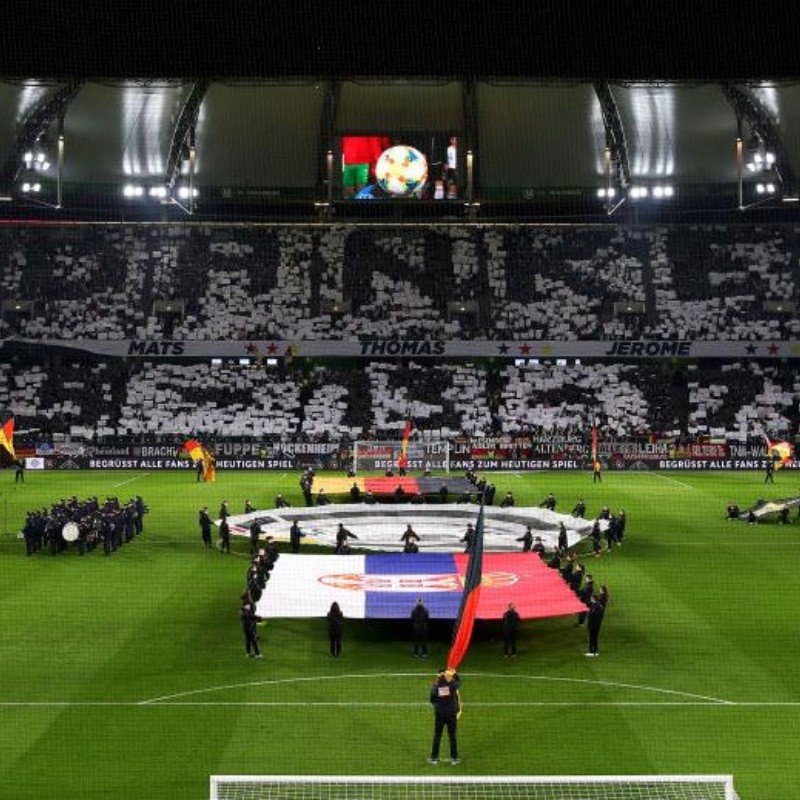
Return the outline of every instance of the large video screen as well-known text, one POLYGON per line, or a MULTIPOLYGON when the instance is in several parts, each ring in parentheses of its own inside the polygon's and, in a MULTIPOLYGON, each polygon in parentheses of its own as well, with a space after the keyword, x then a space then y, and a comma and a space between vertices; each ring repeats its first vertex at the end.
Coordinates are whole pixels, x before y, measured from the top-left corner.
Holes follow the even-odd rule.
POLYGON ((341 164, 341 190, 343 198, 357 200, 417 200, 432 201, 459 200, 464 194, 464 180, 461 154, 458 135, 444 132, 401 135, 394 134, 358 135, 343 135, 340 140, 341 164))

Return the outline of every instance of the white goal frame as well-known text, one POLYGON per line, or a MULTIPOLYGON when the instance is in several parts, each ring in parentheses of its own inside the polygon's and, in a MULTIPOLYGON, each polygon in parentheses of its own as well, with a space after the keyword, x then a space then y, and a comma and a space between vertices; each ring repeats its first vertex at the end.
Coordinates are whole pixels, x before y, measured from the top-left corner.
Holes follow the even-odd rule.
MULTIPOLYGON (((352 454, 352 470, 357 473, 365 469, 382 471, 389 466, 396 472, 402 446, 401 440, 385 440, 377 441, 359 440, 353 443, 352 454), (361 457, 375 461, 375 466, 365 467, 358 462, 361 457)), ((418 474, 428 467, 435 471, 450 472, 450 463, 451 445, 448 439, 429 439, 412 438, 408 443, 407 458, 409 463, 408 472, 418 474)))
MULTIPOLYGON (((574 786, 579 793, 582 786, 602 784, 613 784, 630 789, 636 784, 650 785, 659 784, 678 790, 680 784, 701 784, 716 785, 724 791, 724 800, 740 800, 734 789, 733 776, 729 775, 627 775, 605 776, 463 776, 393 776, 333 775, 329 776, 245 775, 215 775, 210 778, 210 800, 228 800, 231 796, 224 792, 224 787, 239 784, 251 787, 258 784, 347 786, 416 785, 457 785, 473 791, 478 786, 501 786, 514 787, 540 785, 574 786)), ((246 794, 241 797, 256 798, 256 794, 246 794)), ((674 798, 681 797, 675 792, 674 798)), ((585 797, 581 793, 575 797, 585 797)))

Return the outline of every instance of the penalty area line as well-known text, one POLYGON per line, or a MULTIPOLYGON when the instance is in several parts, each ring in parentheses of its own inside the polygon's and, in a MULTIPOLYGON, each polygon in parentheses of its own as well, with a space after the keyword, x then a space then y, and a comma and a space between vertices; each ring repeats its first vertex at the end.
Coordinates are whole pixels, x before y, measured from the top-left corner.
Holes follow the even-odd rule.
POLYGON ((695 487, 680 481, 671 477, 672 476, 663 475, 658 472, 651 472, 650 474, 654 476, 663 480, 669 481, 687 489, 695 490, 695 487))
POLYGON ((150 473, 143 473, 120 483, 114 484, 111 488, 118 488, 128 484, 137 480, 141 478, 146 477, 150 475, 150 473))

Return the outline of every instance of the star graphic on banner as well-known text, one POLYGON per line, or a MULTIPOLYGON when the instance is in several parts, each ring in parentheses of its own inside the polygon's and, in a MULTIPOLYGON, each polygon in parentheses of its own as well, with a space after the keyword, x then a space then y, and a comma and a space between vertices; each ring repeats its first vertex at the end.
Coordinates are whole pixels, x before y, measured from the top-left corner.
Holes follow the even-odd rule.
POLYGON ((498 349, 501 354, 507 354, 509 350, 509 347, 504 342, 499 345, 498 349))
POLYGON ((272 355, 276 353, 278 348, 277 347, 274 342, 271 342, 267 349, 270 354, 272 355))
POLYGON ((754 355, 756 351, 756 347, 752 344, 748 344, 746 348, 746 351, 748 355, 754 355))
POLYGON ((526 343, 521 346, 520 347, 520 351, 523 355, 527 355, 531 352, 531 347, 526 343))
POLYGON ((548 356, 552 355, 553 351, 553 346, 549 344, 542 346, 542 355, 548 356))
POLYGON ((790 350, 791 355, 800 355, 800 343, 795 343, 791 345, 790 350))
POLYGON ((249 354, 254 355, 258 353, 258 349, 256 345, 252 342, 247 345, 246 350, 249 354))
POLYGON ((768 350, 770 354, 770 355, 775 356, 779 353, 780 348, 778 344, 774 343, 773 343, 769 346, 768 350))

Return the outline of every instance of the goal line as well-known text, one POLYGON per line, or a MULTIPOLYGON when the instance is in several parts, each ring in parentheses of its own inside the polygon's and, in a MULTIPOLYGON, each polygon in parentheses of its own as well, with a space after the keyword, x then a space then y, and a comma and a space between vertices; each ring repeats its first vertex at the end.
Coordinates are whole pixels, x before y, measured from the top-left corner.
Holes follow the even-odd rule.
POLYGON ((413 800, 417 797, 421 800, 738 800, 731 775, 628 775, 606 776, 481 776, 469 777, 447 776, 277 776, 217 775, 210 778, 210 800, 413 800))

